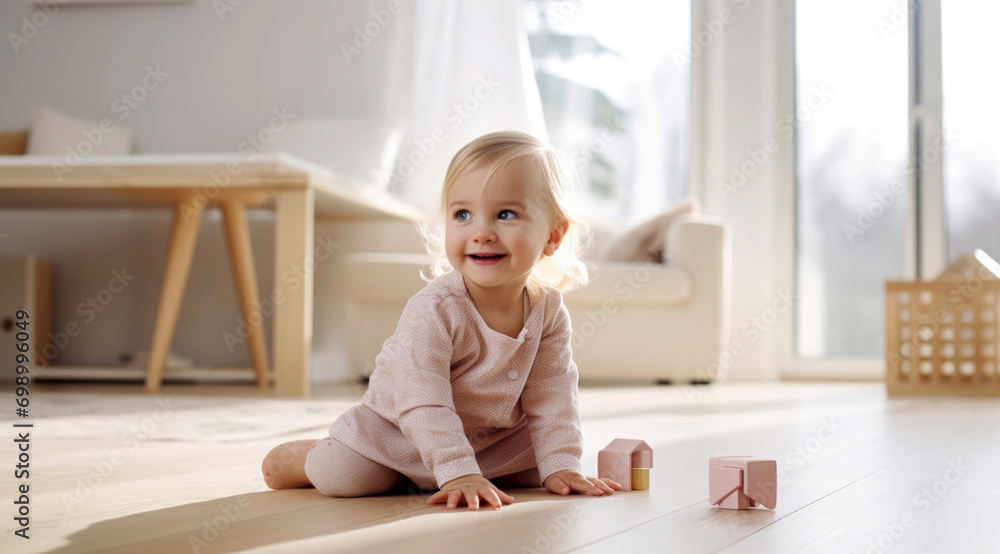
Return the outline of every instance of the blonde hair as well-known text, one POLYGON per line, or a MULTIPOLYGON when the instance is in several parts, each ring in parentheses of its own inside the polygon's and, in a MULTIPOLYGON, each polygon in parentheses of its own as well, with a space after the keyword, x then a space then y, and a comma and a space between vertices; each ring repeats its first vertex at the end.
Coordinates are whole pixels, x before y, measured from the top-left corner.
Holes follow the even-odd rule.
POLYGON ((442 191, 440 212, 430 221, 417 225, 428 252, 436 258, 428 275, 423 276, 427 281, 442 275, 453 269, 447 258, 444 245, 444 232, 448 206, 448 195, 455 182, 464 174, 487 166, 486 182, 513 161, 521 162, 540 180, 539 194, 526 202, 541 205, 550 216, 550 233, 561 220, 567 222, 567 230, 559 247, 552 256, 544 256, 535 264, 529 277, 529 284, 553 287, 565 292, 587 285, 589 280, 588 270, 581 258, 584 252, 591 244, 589 225, 578 215, 575 203, 579 181, 571 166, 558 151, 531 135, 517 131, 500 131, 483 135, 463 146, 451 161, 447 170, 442 191))

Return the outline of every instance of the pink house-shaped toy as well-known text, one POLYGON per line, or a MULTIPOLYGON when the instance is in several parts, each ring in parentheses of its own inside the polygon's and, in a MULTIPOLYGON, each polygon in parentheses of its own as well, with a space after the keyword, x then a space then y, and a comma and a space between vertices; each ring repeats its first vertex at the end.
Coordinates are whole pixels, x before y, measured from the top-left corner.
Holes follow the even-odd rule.
POLYGON ((776 462, 772 460, 755 459, 748 456, 731 456, 709 458, 709 484, 710 504, 729 509, 744 509, 761 505, 771 509, 775 508, 777 481, 776 462))
POLYGON ((647 490, 649 486, 649 470, 652 466, 652 448, 642 440, 624 439, 615 439, 598 453, 598 477, 611 479, 622 485, 622 490, 647 490))

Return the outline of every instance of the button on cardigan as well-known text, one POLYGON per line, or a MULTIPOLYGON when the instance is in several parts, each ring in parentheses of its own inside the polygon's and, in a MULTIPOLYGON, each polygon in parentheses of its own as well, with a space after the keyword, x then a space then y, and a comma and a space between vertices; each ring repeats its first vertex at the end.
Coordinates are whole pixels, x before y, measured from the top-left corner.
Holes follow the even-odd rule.
POLYGON ((570 318, 559 290, 529 285, 527 289, 529 310, 521 333, 515 339, 489 328, 477 311, 459 272, 453 271, 434 280, 407 302, 395 332, 383 345, 362 402, 341 415, 331 426, 329 435, 370 459, 402 473, 423 489, 432 489, 458 477, 478 473, 489 479, 537 467, 542 480, 560 470, 581 470, 582 440, 578 403, 578 371, 572 359, 570 318))

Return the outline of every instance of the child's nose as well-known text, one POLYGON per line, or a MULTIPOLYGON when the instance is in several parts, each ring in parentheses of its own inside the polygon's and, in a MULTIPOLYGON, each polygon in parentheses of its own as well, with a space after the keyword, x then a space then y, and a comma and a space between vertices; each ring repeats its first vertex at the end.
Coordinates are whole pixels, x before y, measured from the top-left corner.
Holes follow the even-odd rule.
POLYGON ((495 242, 496 236, 492 229, 484 225, 480 225, 476 230, 473 235, 472 240, 477 243, 490 242, 495 242))

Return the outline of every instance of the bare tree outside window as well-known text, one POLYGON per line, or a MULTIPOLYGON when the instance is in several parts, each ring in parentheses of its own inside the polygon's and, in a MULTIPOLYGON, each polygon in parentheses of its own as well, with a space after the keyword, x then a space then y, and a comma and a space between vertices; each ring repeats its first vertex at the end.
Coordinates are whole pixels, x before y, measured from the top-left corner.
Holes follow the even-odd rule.
POLYGON ((690 5, 687 1, 609 0, 532 0, 527 3, 527 28, 534 67, 551 143, 570 156, 588 188, 586 215, 594 219, 615 220, 639 219, 652 215, 686 193, 689 162, 690 61, 690 5))
POLYGON ((796 179, 796 351, 799 357, 872 356, 884 353, 884 282, 905 275, 905 240, 907 207, 908 133, 907 29, 905 19, 895 24, 891 2, 863 0, 824 2, 803 0, 796 3, 797 174, 796 179))
POLYGON ((1000 137, 1000 105, 997 100, 1000 89, 1000 39, 994 25, 1000 18, 1000 3, 990 0, 965 2, 942 2, 942 105, 943 126, 954 138, 943 155, 945 200, 949 259, 979 248, 1000 261, 1000 137))

